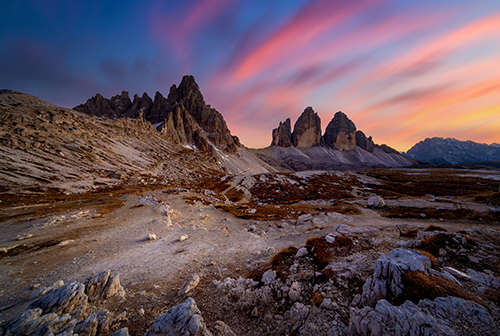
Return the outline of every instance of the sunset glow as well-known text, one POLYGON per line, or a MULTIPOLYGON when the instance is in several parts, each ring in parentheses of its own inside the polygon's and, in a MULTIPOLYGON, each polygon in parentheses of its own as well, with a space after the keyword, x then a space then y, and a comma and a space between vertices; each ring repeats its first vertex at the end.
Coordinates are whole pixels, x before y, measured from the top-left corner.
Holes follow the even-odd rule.
POLYGON ((99 92, 107 98, 128 90, 131 96, 147 92, 152 98, 157 90, 167 96, 171 84, 178 84, 184 74, 194 74, 207 103, 222 113, 231 131, 248 147, 266 147, 271 143, 271 130, 290 116, 293 125, 306 106, 312 106, 322 119, 323 131, 336 111, 344 111, 364 133, 380 144, 384 143, 403 151, 427 137, 439 136, 489 143, 500 141, 500 2, 492 0, 473 1, 449 0, 438 1, 376 0, 333 1, 329 0, 257 1, 225 0, 122 2, 49 1, 41 2, 25 1, 3 2, 0 7, 0 89, 8 88, 32 94, 57 105, 74 107, 99 92))

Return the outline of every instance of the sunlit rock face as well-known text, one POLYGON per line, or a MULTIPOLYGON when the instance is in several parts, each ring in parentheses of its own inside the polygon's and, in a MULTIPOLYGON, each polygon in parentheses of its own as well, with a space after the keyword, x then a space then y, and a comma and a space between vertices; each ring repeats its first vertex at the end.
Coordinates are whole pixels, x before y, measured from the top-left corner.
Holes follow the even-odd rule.
POLYGON ((298 119, 294 126, 294 130, 292 134, 292 143, 294 147, 299 148, 307 148, 321 145, 321 120, 319 116, 314 111, 311 107, 307 107, 298 119))
POLYGON ((354 123, 343 113, 339 111, 335 114, 333 119, 331 120, 326 129, 323 137, 325 145, 333 149, 336 149, 344 151, 352 150, 356 149, 356 127, 354 123))

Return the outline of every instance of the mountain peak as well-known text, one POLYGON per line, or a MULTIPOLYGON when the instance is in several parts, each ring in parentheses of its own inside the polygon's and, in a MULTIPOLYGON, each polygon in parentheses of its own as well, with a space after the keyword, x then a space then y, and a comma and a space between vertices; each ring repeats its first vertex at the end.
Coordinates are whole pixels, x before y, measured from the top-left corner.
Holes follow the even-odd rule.
POLYGON ((235 153, 240 145, 239 140, 231 135, 224 119, 220 113, 206 104, 199 87, 192 75, 186 75, 177 88, 175 84, 171 86, 167 99, 158 90, 155 95, 154 102, 145 92, 140 99, 136 94, 133 104, 130 100, 128 92, 124 91, 119 95, 114 96, 109 100, 98 94, 90 99, 84 104, 77 106, 75 110, 94 115, 115 118, 129 117, 134 118, 142 118, 156 125, 158 129, 167 137, 176 143, 194 145, 201 150, 215 152, 214 147, 229 153, 235 153))

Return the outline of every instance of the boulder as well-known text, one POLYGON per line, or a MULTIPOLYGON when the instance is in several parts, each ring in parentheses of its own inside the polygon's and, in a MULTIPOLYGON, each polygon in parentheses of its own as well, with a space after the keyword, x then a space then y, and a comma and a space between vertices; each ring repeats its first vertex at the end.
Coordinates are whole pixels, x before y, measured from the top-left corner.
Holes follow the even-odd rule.
POLYGON ((497 326, 486 308, 474 302, 454 297, 439 297, 432 301, 427 299, 420 301, 417 306, 409 300, 399 306, 394 306, 385 300, 380 300, 374 308, 366 307, 361 309, 351 308, 349 326, 349 334, 354 335, 454 335, 462 334, 485 335, 497 335, 497 326), (458 334, 457 329, 464 332, 458 334))
POLYGON ((216 336, 236 336, 236 334, 234 332, 228 325, 221 321, 216 321, 213 330, 213 335, 216 336))
POLYGON ((123 287, 121 286, 118 273, 112 273, 109 269, 104 271, 100 272, 95 275, 88 278, 84 281, 85 287, 85 294, 89 297, 89 301, 93 301, 99 299, 107 299, 114 296, 119 292, 123 290, 123 287))
POLYGON ((292 142, 291 123, 290 118, 287 118, 285 122, 280 122, 278 128, 272 130, 272 141, 271 145, 273 146, 290 147, 292 146, 292 142))
POLYGON ((195 273, 191 277, 187 279, 181 287, 178 293, 180 295, 186 295, 186 294, 197 286, 200 280, 200 279, 199 275, 195 273))
POLYGON ((368 198, 367 202, 367 206, 369 207, 376 208, 380 208, 385 206, 385 202, 382 197, 378 196, 372 196, 368 198))
POLYGON ((339 111, 334 116, 328 125, 323 136, 324 144, 328 147, 339 150, 344 151, 352 150, 356 149, 356 127, 354 123, 343 113, 339 111))
POLYGON ((113 336, 129 336, 128 328, 127 327, 123 327, 125 328, 122 328, 116 331, 112 334, 110 335, 113 336))
POLYGON ((294 128, 292 135, 292 143, 294 147, 299 148, 308 148, 321 145, 321 120, 319 116, 314 111, 311 107, 307 107, 295 123, 294 128))
POLYGON ((270 269, 270 270, 267 271, 263 273, 262 278, 262 282, 266 285, 268 285, 274 282, 276 279, 277 274, 276 271, 270 269))
POLYGON ((144 336, 175 336, 179 335, 192 336, 212 336, 211 332, 207 330, 206 325, 196 304, 192 298, 187 298, 184 302, 168 310, 167 312, 156 319, 153 325, 144 336))
POLYGON ((431 261, 419 252, 414 250, 402 248, 398 248, 393 250, 388 254, 379 258, 376 262, 375 269, 373 277, 367 279, 363 287, 363 291, 361 299, 362 306, 373 306, 381 299, 392 297, 397 297, 403 293, 404 287, 402 281, 402 275, 412 271, 421 271, 428 274, 431 267, 431 261))
POLYGON ((42 309, 43 314, 45 314, 53 312, 59 314, 66 314, 66 313, 78 316, 85 312, 88 302, 88 298, 85 292, 85 286, 82 284, 74 281, 54 290, 30 304, 30 309, 38 308, 42 309))

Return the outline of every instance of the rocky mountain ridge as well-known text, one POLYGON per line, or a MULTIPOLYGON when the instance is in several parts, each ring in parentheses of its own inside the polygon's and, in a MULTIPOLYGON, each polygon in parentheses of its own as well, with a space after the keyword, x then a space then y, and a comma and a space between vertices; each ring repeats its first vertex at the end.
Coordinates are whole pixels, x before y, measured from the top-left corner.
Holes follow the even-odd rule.
POLYGON ((99 94, 89 99, 83 104, 76 106, 74 110, 97 116, 112 118, 137 118, 146 120, 154 124, 157 129, 175 143, 193 145, 202 151, 209 151, 214 153, 218 150, 231 154, 235 154, 241 146, 239 139, 231 134, 222 115, 215 109, 205 103, 203 96, 193 76, 184 76, 179 86, 172 85, 166 99, 160 92, 156 92, 154 101, 145 93, 140 97, 136 94, 131 102, 128 92, 124 91, 119 95, 114 96, 110 99, 106 99, 99 94))
POLYGON ((372 137, 367 137, 362 131, 357 129, 353 121, 349 119, 347 115, 340 111, 336 113, 326 128, 325 133, 321 136, 321 118, 314 112, 313 108, 309 106, 304 111, 297 120, 292 133, 290 117, 284 122, 280 122, 278 128, 273 129, 271 146, 306 148, 322 146, 335 150, 346 151, 354 150, 358 147, 371 153, 377 148, 381 148, 384 152, 397 154, 397 151, 386 145, 378 145, 374 143, 372 137))
POLYGON ((292 133, 290 117, 283 122, 272 132, 273 138, 270 147, 254 150, 258 157, 273 166, 291 170, 350 170, 363 169, 367 167, 405 167, 415 165, 414 161, 405 157, 389 146, 375 144, 371 136, 367 137, 362 131, 357 129, 353 121, 348 118, 346 114, 340 111, 336 113, 326 128, 325 133, 321 136, 321 119, 314 111, 312 107, 307 107, 296 122, 292 133))
POLYGON ((434 138, 428 138, 416 144, 403 155, 414 160, 424 161, 441 164, 456 164, 477 163, 487 161, 500 161, 500 144, 494 143, 490 145, 469 141, 462 141, 452 138, 432 137, 434 138))

